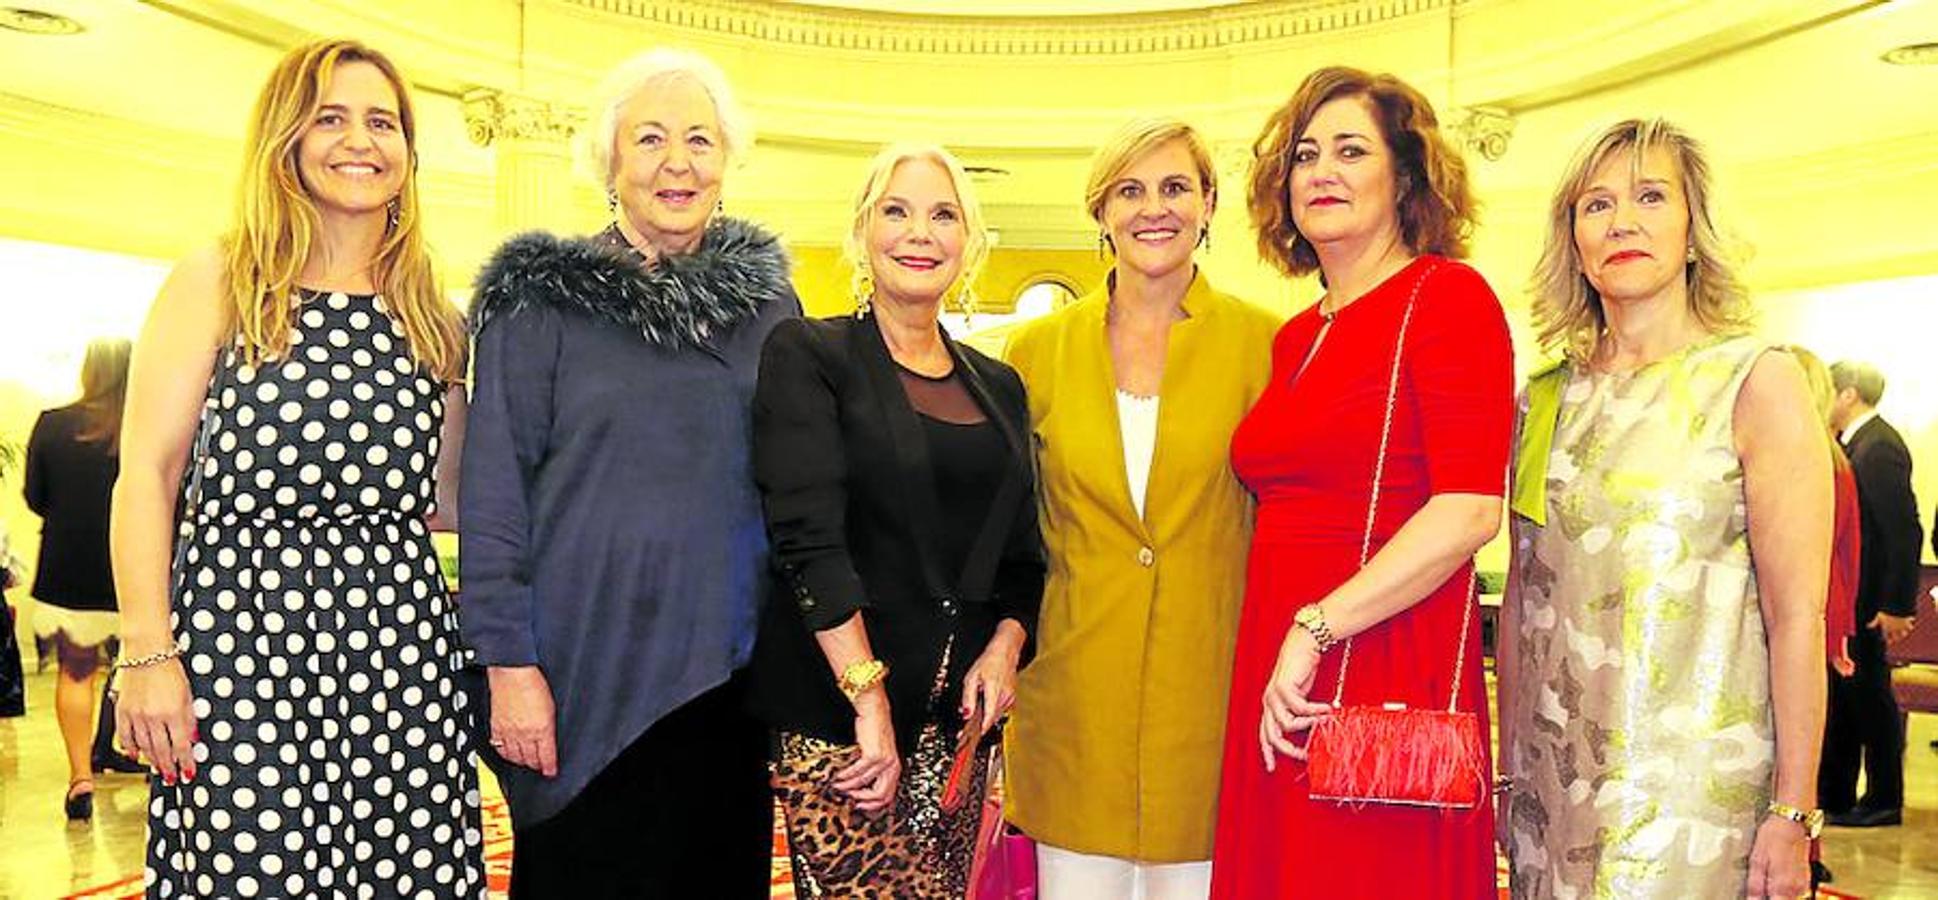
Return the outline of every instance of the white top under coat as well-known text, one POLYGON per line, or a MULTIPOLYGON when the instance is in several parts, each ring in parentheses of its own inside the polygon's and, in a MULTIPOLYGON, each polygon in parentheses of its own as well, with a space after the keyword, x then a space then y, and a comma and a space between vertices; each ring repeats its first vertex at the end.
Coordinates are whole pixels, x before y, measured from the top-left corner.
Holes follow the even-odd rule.
POLYGON ((1119 389, 1116 393, 1120 429, 1129 489, 1137 514, 1143 518, 1149 476, 1154 453, 1160 399, 1156 396, 1145 397, 1119 389))

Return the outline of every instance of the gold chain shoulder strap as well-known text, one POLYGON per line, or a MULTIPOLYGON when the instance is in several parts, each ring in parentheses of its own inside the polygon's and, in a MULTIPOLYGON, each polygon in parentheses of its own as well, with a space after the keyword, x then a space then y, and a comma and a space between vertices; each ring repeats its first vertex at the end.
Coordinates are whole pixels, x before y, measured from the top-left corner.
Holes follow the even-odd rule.
MULTIPOLYGON (((1372 541, 1391 430, 1397 398, 1397 388, 1402 365, 1403 350, 1411 319, 1423 287, 1438 267, 1438 262, 1429 264, 1414 286, 1403 313, 1392 362, 1378 450, 1373 472, 1368 509, 1358 565, 1363 569, 1372 555, 1372 541)), ((1460 672, 1464 668, 1465 636, 1470 626, 1476 576, 1470 565, 1466 595, 1468 599, 1463 604, 1462 624, 1456 636, 1456 656, 1448 706, 1448 712, 1456 711, 1460 682, 1460 672)), ((1354 639, 1349 638, 1344 642, 1340 670, 1332 703, 1335 708, 1342 705, 1347 672, 1351 659, 1354 639)))

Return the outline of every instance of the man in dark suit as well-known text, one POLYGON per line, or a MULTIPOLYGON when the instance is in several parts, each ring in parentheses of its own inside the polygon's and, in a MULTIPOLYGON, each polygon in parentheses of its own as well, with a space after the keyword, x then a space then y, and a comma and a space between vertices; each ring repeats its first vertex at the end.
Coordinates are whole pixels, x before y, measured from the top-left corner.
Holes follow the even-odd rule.
POLYGON ((1831 417, 1853 468, 1859 494, 1861 546, 1857 604, 1858 633, 1850 639, 1850 654, 1857 668, 1850 678, 1830 678, 1829 704, 1819 783, 1819 804, 1832 824, 1854 828, 1901 824, 1904 737, 1884 649, 1913 628, 1923 537, 1911 484, 1912 461, 1907 446, 1895 428, 1878 416, 1876 407, 1884 391, 1884 377, 1869 364, 1844 361, 1830 367, 1835 396, 1831 417), (1855 795, 1859 768, 1866 772, 1866 790, 1861 800, 1855 795))

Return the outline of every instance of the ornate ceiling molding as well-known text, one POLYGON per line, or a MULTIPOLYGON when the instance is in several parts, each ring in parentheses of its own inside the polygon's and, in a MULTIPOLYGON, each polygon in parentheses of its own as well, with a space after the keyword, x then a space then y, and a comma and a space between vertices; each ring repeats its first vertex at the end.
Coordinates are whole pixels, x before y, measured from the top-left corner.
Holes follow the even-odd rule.
POLYGON ((461 100, 468 138, 478 146, 487 147, 500 140, 523 140, 567 143, 585 121, 584 111, 544 100, 510 93, 490 88, 476 88, 465 93, 461 100))
POLYGON ((1051 19, 1021 19, 1013 17, 941 17, 816 8, 739 0, 558 0, 564 4, 650 24, 772 44, 862 52, 1015 56, 1075 57, 1217 50, 1381 24, 1451 7, 1470 0, 1262 0, 1234 7, 1105 16, 1062 16, 1051 19))
POLYGON ((1457 136, 1466 150, 1490 161, 1498 161, 1506 154, 1516 123, 1514 116, 1506 111, 1493 107, 1482 106, 1455 109, 1449 117, 1452 133, 1457 136))

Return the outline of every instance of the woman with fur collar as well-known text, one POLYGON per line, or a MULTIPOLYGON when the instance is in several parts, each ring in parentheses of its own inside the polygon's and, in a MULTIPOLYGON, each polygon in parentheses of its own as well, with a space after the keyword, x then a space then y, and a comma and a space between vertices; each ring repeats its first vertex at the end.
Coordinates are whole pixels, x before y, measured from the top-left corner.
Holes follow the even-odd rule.
POLYGON ((507 793, 517 838, 511 896, 658 896, 767 897, 772 828, 764 729, 743 710, 740 668, 748 661, 767 580, 767 546, 750 462, 750 409, 761 345, 777 322, 800 315, 784 253, 772 234, 718 212, 725 165, 751 146, 751 137, 721 72, 702 56, 660 48, 623 62, 603 82, 587 142, 588 168, 606 190, 616 223, 597 235, 572 241, 534 233, 509 240, 480 277, 476 301, 476 385, 462 483, 463 633, 490 686, 490 762, 507 793))

